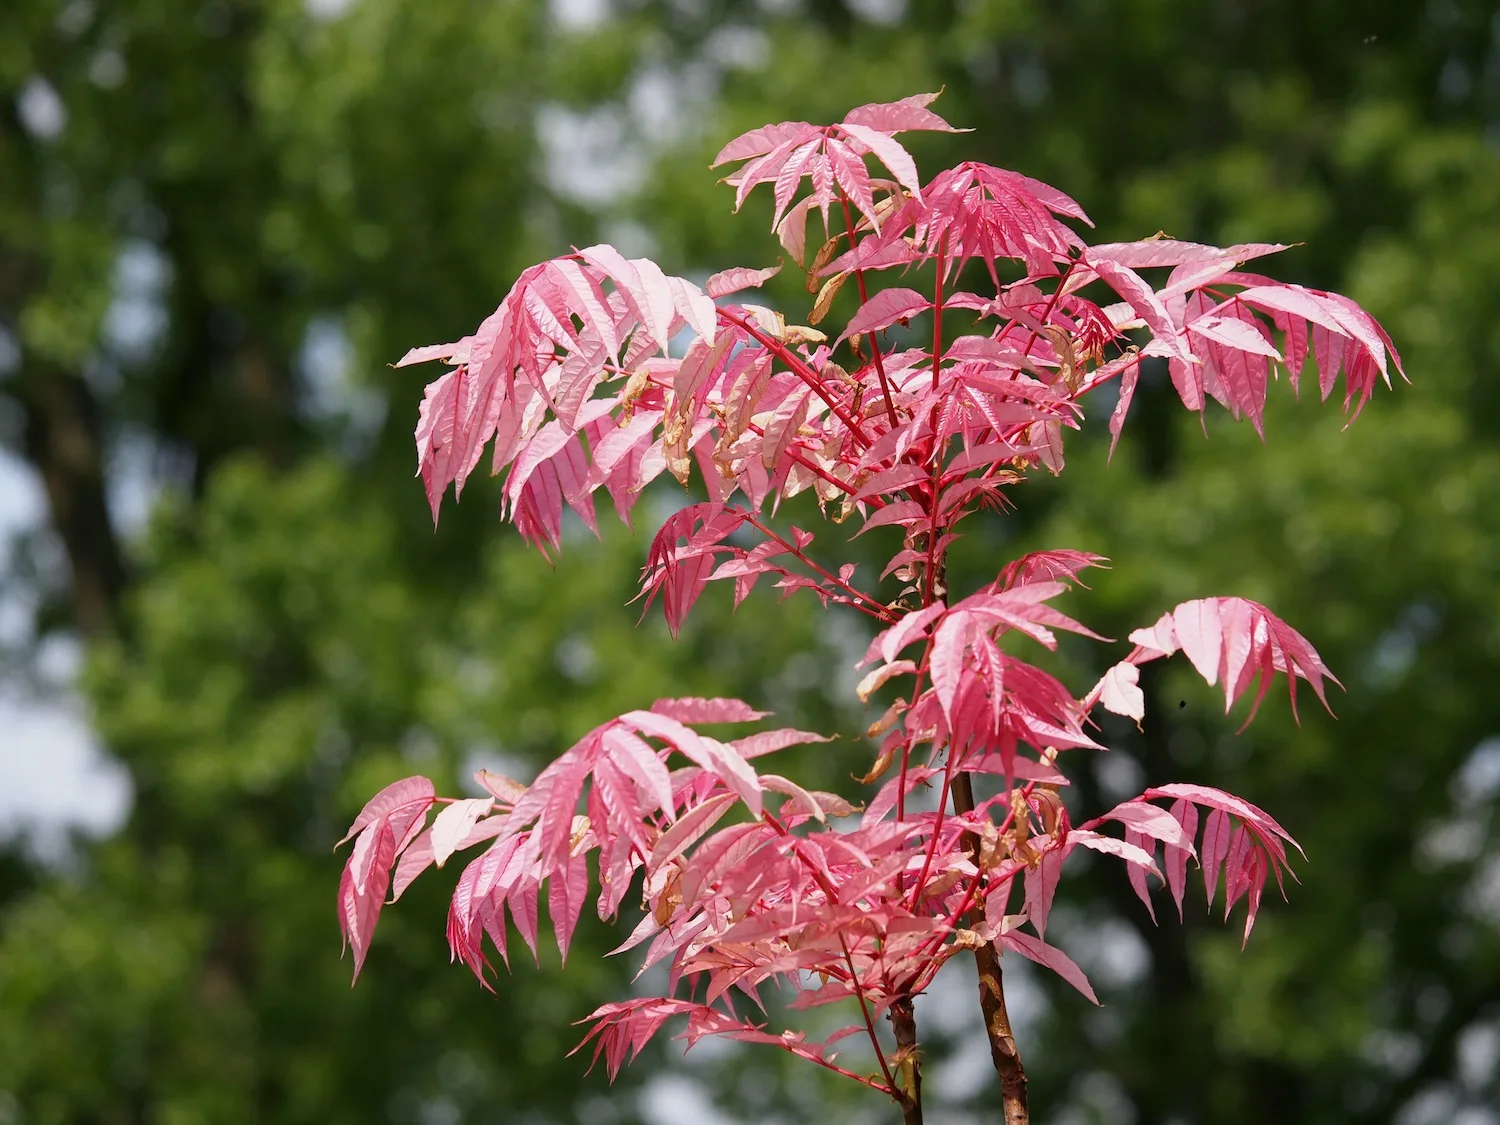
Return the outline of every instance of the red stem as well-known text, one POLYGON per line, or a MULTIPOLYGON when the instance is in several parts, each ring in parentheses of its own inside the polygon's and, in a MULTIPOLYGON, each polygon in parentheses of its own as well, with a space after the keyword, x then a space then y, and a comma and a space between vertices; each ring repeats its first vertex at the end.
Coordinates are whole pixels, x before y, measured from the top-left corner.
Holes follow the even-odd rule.
POLYGON ((848 428, 855 439, 866 449, 871 444, 859 428, 858 421, 842 406, 829 395, 820 376, 809 368, 803 360, 779 341, 766 335, 745 319, 723 309, 718 309, 719 316, 743 330, 778 358, 819 396, 829 408, 848 428))
POLYGON ((777 534, 754 516, 749 514, 744 521, 754 527, 768 538, 781 545, 791 554, 811 569, 858 601, 865 604, 857 607, 884 621, 894 621, 894 614, 889 608, 827 570, 804 554, 800 549, 777 534))
POLYGON ((873 1048, 883 1076, 886 1082, 895 1091, 896 1085, 878 1038, 869 1009, 864 990, 860 982, 844 935, 840 932, 839 941, 850 975, 850 981, 858 1000, 868 1036, 873 1048))
MULTIPOLYGON (((891 394, 888 380, 884 370, 882 354, 874 333, 870 333, 870 342, 882 394, 890 422, 893 428, 899 423, 891 394)), ((851 253, 855 248, 856 233, 847 195, 840 195, 845 216, 851 253)), ((862 268, 856 267, 854 272, 862 305, 868 302, 867 289, 862 268)))
MULTIPOLYGON (((786 452, 790 459, 806 468, 825 481, 836 486, 852 497, 857 495, 857 490, 851 485, 834 477, 815 463, 806 459, 794 449, 788 448, 786 452)), ((867 502, 871 502, 877 507, 885 507, 887 502, 881 497, 873 495, 865 498, 867 502)), ((765 432, 760 427, 751 422, 747 429, 763 437, 765 432)))

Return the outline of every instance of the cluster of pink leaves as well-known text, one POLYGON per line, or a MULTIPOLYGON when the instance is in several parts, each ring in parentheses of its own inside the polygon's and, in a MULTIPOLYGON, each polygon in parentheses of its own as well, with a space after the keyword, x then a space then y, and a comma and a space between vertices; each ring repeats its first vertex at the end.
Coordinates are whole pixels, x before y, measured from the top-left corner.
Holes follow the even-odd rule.
MULTIPOLYGON (((1243 272, 1242 265, 1281 246, 1210 247, 1166 238, 1089 247, 1066 220, 1088 222, 1073 199, 1018 173, 967 162, 923 184, 898 132, 952 130, 921 96, 855 110, 839 125, 779 124, 737 137, 720 154, 740 204, 759 184, 773 185, 775 234, 817 295, 809 325, 735 296, 763 284, 781 268, 724 270, 701 287, 601 245, 531 267, 472 337, 408 353, 402 364, 441 359, 452 369, 428 386, 415 439, 433 517, 450 482, 457 494, 489 446, 508 518, 543 551, 558 548, 565 506, 595 530, 594 494, 603 487, 625 521, 643 489, 665 471, 687 485, 695 467, 705 499, 672 515, 654 538, 642 579, 647 603, 659 598, 674 634, 709 581, 734 579, 736 605, 763 577, 856 608, 878 623, 861 700, 900 680, 908 689, 869 728, 880 752, 866 782, 884 780, 864 808, 755 768, 761 756, 822 736, 778 729, 723 742, 693 728, 762 718, 738 700, 667 700, 604 723, 525 785, 481 774, 489 797, 443 802, 421 777, 395 783, 357 818, 340 896, 340 919, 359 971, 384 900, 460 849, 489 845, 460 875, 447 926, 452 953, 484 979, 486 941, 506 959, 507 915, 535 953, 541 887, 564 955, 596 869, 600 918, 614 917, 639 870, 644 917, 623 949, 646 943, 645 965, 669 963, 672 994, 600 1007, 591 1033, 612 1074, 672 1015, 688 1016, 688 1040, 711 1033, 772 1043, 836 1070, 834 1042, 864 1032, 880 1052, 873 1021, 892 1004, 921 992, 954 952, 988 942, 1052 968, 1093 999, 1083 972, 1044 935, 1062 861, 1078 846, 1119 857, 1148 908, 1147 876, 1165 880, 1180 910, 1189 859, 1200 861, 1210 902, 1223 871, 1226 910, 1245 898, 1247 939, 1268 874, 1281 881, 1291 837, 1255 806, 1206 786, 1158 786, 1092 822, 1074 827, 1059 796, 1061 752, 1103 749, 1088 732, 1094 705, 1141 719, 1137 665, 1181 650, 1231 706, 1259 675, 1258 705, 1274 672, 1307 680, 1322 700, 1328 671, 1306 640, 1259 605, 1234 597, 1188 602, 1131 637, 1136 647, 1084 697, 1000 646, 1008 632, 1054 648, 1058 629, 1100 639, 1050 604, 1099 556, 1060 550, 1012 561, 987 588, 949 604, 942 561, 960 520, 1003 497, 1034 466, 1063 469, 1065 430, 1078 428, 1088 393, 1119 379, 1109 430, 1117 440, 1145 357, 1163 357, 1185 406, 1200 412, 1211 397, 1260 428, 1269 379, 1284 371, 1294 387, 1311 363, 1324 399, 1343 373, 1345 410, 1358 411, 1398 357, 1380 326, 1349 299, 1243 272), (852 564, 829 570, 808 553, 811 533, 771 526, 780 502, 809 490, 833 521, 901 528, 904 537, 879 578, 901 584, 894 595, 856 586, 852 564), (772 982, 795 993, 793 1008, 856 999, 863 1019, 822 1042, 771 1032, 736 1011, 772 982), (948 806, 958 776, 992 775, 1000 794, 970 810, 948 806), (858 309, 834 340, 814 326, 850 280, 859 292, 858 309), (932 265, 930 289, 868 287, 879 272, 932 265), (907 807, 915 787, 937 790, 934 811, 907 807), (958 288, 978 260, 987 292, 958 288), (809 256, 808 230, 816 210, 826 238, 809 256), (931 318, 930 343, 912 338, 916 317, 931 318), (1158 289, 1142 273, 1168 270, 1158 289), (859 818, 834 832, 829 817, 859 818)), ((896 1094, 891 1073, 856 1079, 896 1094)))

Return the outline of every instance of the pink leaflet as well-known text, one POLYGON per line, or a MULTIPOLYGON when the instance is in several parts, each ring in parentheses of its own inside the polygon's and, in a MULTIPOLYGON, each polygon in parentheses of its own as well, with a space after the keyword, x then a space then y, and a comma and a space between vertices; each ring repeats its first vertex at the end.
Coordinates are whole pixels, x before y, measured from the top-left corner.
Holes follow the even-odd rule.
POLYGON ((709 277, 705 285, 705 290, 709 297, 716 299, 750 288, 758 288, 780 272, 782 264, 758 270, 748 267, 736 267, 718 272, 709 277))
POLYGON ((1049 582, 1070 579, 1084 585, 1076 576, 1082 570, 1089 567, 1107 568, 1108 558, 1089 552, 1065 549, 1030 553, 1012 561, 1002 568, 994 586, 1001 591, 1038 581, 1049 582))
POLYGON ((1208 907, 1212 908, 1219 878, 1220 869, 1229 852, 1231 833, 1231 823, 1228 815, 1222 808, 1211 811, 1205 824, 1202 843, 1202 868, 1208 907))
POLYGON ((904 526, 929 518, 929 513, 920 502, 910 500, 891 502, 880 508, 866 518, 860 529, 853 538, 875 528, 894 524, 904 526))
POLYGON ((902 288, 889 288, 880 291, 863 304, 834 343, 841 344, 851 336, 883 330, 898 321, 915 316, 931 308, 933 303, 928 297, 914 290, 902 288))
POLYGON ((891 103, 872 103, 852 109, 844 119, 843 125, 860 125, 888 134, 912 130, 948 132, 952 133, 972 131, 967 129, 956 129, 935 113, 926 108, 938 97, 939 93, 924 93, 910 96, 891 103))
POLYGON ((511 814, 511 822, 517 830, 535 820, 531 838, 544 875, 553 872, 566 860, 574 812, 598 750, 601 737, 595 730, 587 735, 543 770, 516 804, 511 814))
POLYGON ((563 964, 565 965, 570 942, 577 925, 588 890, 588 878, 586 854, 580 853, 570 858, 562 870, 554 874, 549 881, 548 907, 563 964))
POLYGON ((430 846, 434 863, 440 868, 470 834, 480 818, 490 811, 494 803, 491 798, 474 798, 453 802, 442 809, 435 818, 431 829, 430 846))
POLYGON ((876 156, 891 172, 899 183, 919 201, 921 197, 920 178, 915 164, 909 153, 886 132, 846 120, 841 127, 848 136, 859 142, 876 156))
POLYGON ((743 134, 726 144, 717 155, 710 166, 715 167, 730 162, 763 155, 787 143, 810 135, 818 128, 806 122, 794 121, 760 127, 743 134))
MULTIPOLYGON (((1156 864, 1153 854, 1143 847, 1113 837, 1101 835, 1085 829, 1074 829, 1068 836, 1069 843, 1081 845, 1102 853, 1115 856, 1161 879, 1162 875, 1156 864)), ((1186 852, 1182 851, 1185 863, 1186 852)))
POLYGON ((962 679, 968 673, 964 661, 965 653, 974 636, 975 622, 968 613, 956 612, 945 616, 935 633, 928 669, 934 691, 951 726, 954 702, 962 679))
POLYGON ((738 799, 733 792, 723 792, 711 797, 689 810, 682 813, 670 829, 661 835, 654 846, 647 862, 648 877, 667 863, 675 859, 705 835, 738 799))
MULTIPOLYGON (((1127 876, 1134 892, 1146 908, 1153 925, 1158 924, 1155 915, 1145 871, 1140 866, 1132 865, 1127 868, 1127 876)), ((1128 827, 1125 836, 1125 841, 1130 845, 1139 847, 1148 852, 1154 857, 1157 842, 1147 834, 1128 827)))
POLYGON ((428 867, 432 865, 433 857, 430 829, 420 834, 407 849, 401 852, 393 876, 391 891, 391 902, 398 900, 410 884, 428 867))
POLYGON ((1127 661, 1122 661, 1108 669, 1098 684, 1089 694, 1090 699, 1096 697, 1105 708, 1113 713, 1131 718, 1139 725, 1144 717, 1144 694, 1138 685, 1139 673, 1137 666, 1127 661))
MULTIPOLYGON (((648 792, 670 822, 675 815, 670 778, 666 767, 657 752, 631 731, 612 724, 604 732, 601 739, 603 753, 623 774, 648 792)), ((649 812, 649 808, 640 811, 649 812)))
POLYGON ((1110 259, 1132 269, 1189 265, 1201 263, 1224 263, 1228 269, 1251 259, 1286 250, 1287 246, 1279 244, 1244 244, 1223 248, 1165 238, 1152 238, 1128 243, 1100 244, 1090 247, 1091 255, 1110 259))
POLYGON ((1099 1001, 1085 975, 1075 962, 1059 949, 1017 930, 1010 930, 997 939, 1002 945, 1055 972, 1096 1005, 1099 1001))
POLYGON ((1026 914, 1039 936, 1044 938, 1051 907, 1060 878, 1062 867, 1072 849, 1071 839, 1049 845, 1042 853, 1035 867, 1026 869, 1024 877, 1026 914))
POLYGON ((1108 426, 1111 437, 1109 456, 1112 459, 1138 383, 1140 374, 1140 363, 1134 362, 1125 367, 1121 379, 1119 397, 1109 420, 1108 426))
POLYGON ((1181 332, 1157 295, 1145 281, 1132 270, 1106 257, 1093 257, 1091 251, 1084 251, 1083 262, 1125 299, 1144 321, 1155 337, 1170 349, 1177 358, 1191 365, 1194 361, 1181 332))
POLYGON ((395 838, 389 826, 382 819, 365 829, 373 835, 362 885, 357 884, 354 855, 348 860, 341 880, 339 894, 339 913, 342 933, 354 957, 354 976, 356 980, 367 955, 389 883, 390 866, 395 857, 395 838))
MULTIPOLYGON (((1190 852, 1186 849, 1167 846, 1166 850, 1167 881, 1179 913, 1179 922, 1183 915, 1183 896, 1185 888, 1186 870, 1190 852)), ((1184 835, 1191 841, 1196 835, 1199 819, 1197 807, 1190 801, 1180 798, 1171 805, 1171 814, 1181 823, 1184 835)))
MULTIPOLYGON (((1173 847, 1182 848, 1193 854, 1192 839, 1185 835, 1183 825, 1167 811, 1145 802, 1144 797, 1124 802, 1082 827, 1089 828, 1106 820, 1116 820, 1132 830, 1173 847)), ((1148 790, 1154 796, 1157 791, 1148 790)))
POLYGON ((741 700, 729 698, 716 698, 710 699, 690 697, 673 699, 659 699, 649 708, 652 712, 668 716, 682 723, 697 724, 753 722, 768 716, 769 712, 757 711, 741 700))
POLYGON ((435 790, 432 782, 424 777, 412 776, 388 785, 368 801, 339 844, 343 844, 376 820, 389 815, 399 809, 419 806, 424 812, 435 798, 435 790))
POLYGON ((1173 613, 1175 632, 1183 651, 1208 685, 1213 686, 1217 681, 1223 638, 1218 603, 1207 599, 1180 604, 1173 613))
POLYGON ((743 758, 748 759, 754 758, 796 745, 827 742, 832 740, 827 736, 788 728, 761 732, 730 741, 729 745, 743 758))
POLYGON ((644 711, 632 711, 621 716, 621 721, 635 727, 640 733, 663 739, 698 765, 717 777, 744 800, 754 817, 758 818, 762 811, 760 787, 755 771, 732 746, 699 735, 672 718, 644 711))

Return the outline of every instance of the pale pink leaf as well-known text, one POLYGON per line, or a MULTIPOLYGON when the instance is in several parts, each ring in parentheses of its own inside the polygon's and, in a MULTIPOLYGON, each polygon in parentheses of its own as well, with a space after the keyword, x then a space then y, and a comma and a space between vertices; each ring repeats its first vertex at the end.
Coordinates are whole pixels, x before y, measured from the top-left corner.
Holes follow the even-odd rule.
POLYGON ((1131 718, 1139 724, 1144 717, 1145 697, 1139 685, 1139 669, 1127 661, 1122 661, 1108 669, 1097 686, 1090 695, 1097 693, 1099 701, 1105 708, 1113 713, 1131 718))
POLYGON ((741 700, 730 698, 688 698, 660 699, 653 703, 650 709, 654 713, 668 716, 684 724, 740 723, 751 722, 767 717, 769 713, 755 710, 741 700))
POLYGON ((1061 950, 1020 931, 1012 930, 1000 936, 998 940, 1002 945, 1055 972, 1096 1005, 1099 1001, 1081 968, 1061 950))
POLYGON ((913 159, 904 147, 890 137, 889 132, 847 121, 841 127, 845 133, 865 146, 889 169, 899 183, 920 201, 921 197, 920 179, 913 159))
POLYGON ((388 785, 368 801, 340 843, 345 843, 377 819, 404 807, 420 807, 424 809, 430 806, 435 797, 435 789, 430 779, 414 775, 388 785))
POLYGON ((565 966, 570 943, 578 922, 588 890, 587 853, 580 853, 571 857, 566 865, 549 879, 548 907, 562 961, 565 966))
POLYGON ((494 803, 491 798, 473 798, 452 802, 442 809, 434 819, 431 829, 431 847, 434 863, 440 868, 469 835, 478 820, 490 811, 494 803))
POLYGON ((971 130, 954 128, 938 115, 927 108, 939 93, 926 93, 911 96, 892 103, 872 103, 858 107, 848 113, 842 122, 846 126, 851 124, 862 125, 887 134, 913 130, 951 132, 967 132, 971 130))
POLYGON ((902 288, 887 288, 874 295, 862 305, 834 344, 840 344, 853 335, 873 332, 887 328, 898 321, 915 316, 932 307, 932 302, 928 297, 915 290, 902 288))
POLYGON ((680 815, 677 820, 655 843, 647 864, 648 875, 677 857, 709 831, 737 800, 734 793, 719 793, 680 815))
POLYGON ((749 288, 758 288, 780 272, 782 264, 758 270, 747 267, 736 267, 721 271, 709 277, 705 285, 705 291, 709 297, 717 299, 749 288))

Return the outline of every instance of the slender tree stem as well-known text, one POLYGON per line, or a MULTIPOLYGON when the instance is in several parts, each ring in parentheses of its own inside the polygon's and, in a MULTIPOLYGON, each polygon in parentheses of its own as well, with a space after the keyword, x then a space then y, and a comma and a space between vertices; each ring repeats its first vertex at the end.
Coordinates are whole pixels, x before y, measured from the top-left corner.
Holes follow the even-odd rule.
MULTIPOLYGON (((986 943, 975 949, 979 980, 979 997, 994 1066, 1001 1079, 1004 1125, 1028 1125, 1027 1078, 1015 1041, 1005 1002, 999 951, 993 943, 986 943)), ((961 772, 955 778, 952 788, 954 811, 959 814, 971 812, 975 806, 970 775, 961 772)))
POLYGON ((890 1011, 890 1018, 898 1049, 898 1062, 899 1080, 897 1087, 905 1125, 922 1125, 923 1115, 921 1096, 921 1069, 918 1055, 913 1002, 910 997, 904 997, 894 1002, 890 1011))

